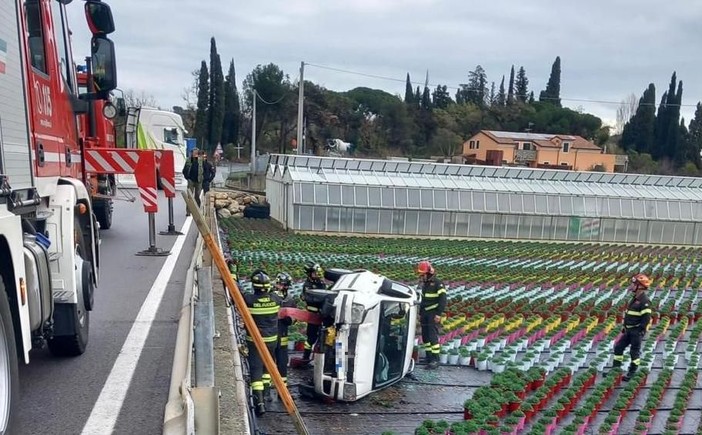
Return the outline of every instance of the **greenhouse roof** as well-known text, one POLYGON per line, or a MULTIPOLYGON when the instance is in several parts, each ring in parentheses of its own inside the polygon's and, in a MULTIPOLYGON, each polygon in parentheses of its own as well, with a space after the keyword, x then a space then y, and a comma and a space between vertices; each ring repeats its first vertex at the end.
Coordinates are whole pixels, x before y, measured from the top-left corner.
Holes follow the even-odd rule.
MULTIPOLYGON (((519 185, 525 180, 555 182, 577 183, 574 193, 596 191, 600 188, 617 188, 621 187, 626 196, 638 197, 641 186, 648 186, 661 188, 666 187, 675 189, 653 189, 654 192, 688 188, 691 192, 682 194, 696 200, 701 198, 696 189, 702 187, 702 178, 595 172, 581 172, 561 170, 451 164, 414 162, 403 162, 383 160, 338 158, 297 155, 271 155, 268 171, 279 174, 287 168, 306 169, 313 172, 324 169, 327 173, 336 171, 338 174, 363 172, 394 180, 385 184, 391 185, 403 182, 396 179, 405 179, 410 174, 416 175, 411 182, 424 183, 420 181, 434 176, 443 178, 457 176, 461 178, 467 177, 487 183, 505 182, 510 185, 509 180, 519 180, 519 185)), ((420 184, 419 187, 431 187, 435 184, 420 184)), ((550 183, 535 183, 547 185, 550 183)), ((561 191, 553 193, 565 193, 561 191)))

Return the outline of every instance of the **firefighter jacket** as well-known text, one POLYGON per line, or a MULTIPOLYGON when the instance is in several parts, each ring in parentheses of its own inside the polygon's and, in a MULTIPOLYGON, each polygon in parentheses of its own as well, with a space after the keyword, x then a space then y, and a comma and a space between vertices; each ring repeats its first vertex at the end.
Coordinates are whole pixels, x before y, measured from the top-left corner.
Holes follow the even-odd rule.
POLYGON ((421 312, 430 312, 440 316, 445 311, 447 301, 446 294, 446 290, 443 284, 436 276, 433 276, 421 284, 422 298, 420 309, 421 312))
MULTIPOLYGON (((288 328, 293 322, 292 318, 288 317, 279 318, 278 325, 278 334, 282 337, 288 337, 288 328)), ((289 296, 285 298, 279 295, 282 299, 281 303, 281 307, 291 308, 295 308, 296 304, 292 297, 289 296)))
POLYGON ((627 308, 624 319, 624 326, 628 332, 628 330, 634 330, 644 334, 648 329, 652 311, 651 303, 646 294, 643 293, 633 297, 627 308))
MULTIPOLYGON (((249 293, 244 295, 245 302, 250 311, 262 337, 264 342, 269 343, 278 341, 278 316, 280 309, 282 300, 277 294, 272 292, 254 291, 254 293, 249 293)), ((253 341, 251 336, 247 333, 247 340, 253 341)))
POLYGON ((324 301, 323 298, 314 298, 310 296, 307 292, 307 290, 314 289, 326 289, 326 286, 323 281, 319 279, 313 280, 307 278, 303 285, 302 292, 302 298, 305 302, 307 306, 307 311, 318 313, 323 305, 324 301))

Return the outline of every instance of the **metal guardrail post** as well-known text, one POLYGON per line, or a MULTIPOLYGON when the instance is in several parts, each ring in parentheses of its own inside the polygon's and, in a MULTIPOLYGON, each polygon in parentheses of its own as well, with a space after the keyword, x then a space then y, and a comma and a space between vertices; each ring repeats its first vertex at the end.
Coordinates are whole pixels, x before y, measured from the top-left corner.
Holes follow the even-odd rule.
POLYGON ((212 319, 214 318, 213 300, 212 275, 212 271, 210 267, 203 267, 197 271, 198 281, 198 299, 195 308, 194 331, 195 359, 195 385, 198 387, 210 387, 214 386, 214 369, 213 342, 214 332, 212 319))

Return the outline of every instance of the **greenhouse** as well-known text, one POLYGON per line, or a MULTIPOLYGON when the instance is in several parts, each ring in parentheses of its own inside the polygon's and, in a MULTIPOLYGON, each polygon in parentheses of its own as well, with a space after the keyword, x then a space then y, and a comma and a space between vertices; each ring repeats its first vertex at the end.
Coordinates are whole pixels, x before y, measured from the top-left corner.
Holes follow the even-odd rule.
POLYGON ((702 180, 698 178, 520 168, 333 158, 308 156, 272 155, 268 165, 266 190, 272 217, 289 229, 303 231, 422 236, 549 240, 566 240, 687 245, 702 245, 702 180))

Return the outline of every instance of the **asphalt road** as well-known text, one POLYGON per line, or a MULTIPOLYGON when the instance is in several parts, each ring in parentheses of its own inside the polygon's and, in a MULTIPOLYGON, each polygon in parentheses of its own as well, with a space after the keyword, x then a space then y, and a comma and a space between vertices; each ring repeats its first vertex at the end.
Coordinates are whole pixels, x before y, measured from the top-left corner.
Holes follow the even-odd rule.
MULTIPOLYGON (((115 201, 113 228, 102 231, 100 285, 95 294, 95 307, 91 314, 89 343, 86 352, 81 357, 61 359, 51 356, 47 349, 32 351, 30 364, 19 369, 22 394, 18 423, 19 435, 56 434, 81 434, 136 317, 164 262, 167 257, 138 257, 133 254, 148 247, 148 219, 137 196, 136 202, 115 201)), ((156 434, 162 431, 164 408, 167 400, 178 319, 182 302, 186 270, 193 255, 196 229, 193 224, 186 239, 138 362, 131 384, 126 381, 122 388, 128 389, 115 426, 114 434, 156 434)), ((159 212, 156 217, 156 231, 166 230, 168 222, 167 202, 160 191, 159 212)), ((185 220, 185 206, 179 194, 175 199, 175 227, 180 230, 185 220)), ((157 236, 157 246, 166 250, 172 246, 176 238, 172 236, 157 236)))

